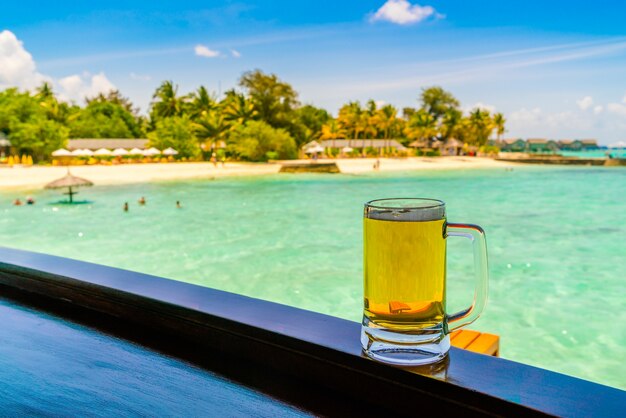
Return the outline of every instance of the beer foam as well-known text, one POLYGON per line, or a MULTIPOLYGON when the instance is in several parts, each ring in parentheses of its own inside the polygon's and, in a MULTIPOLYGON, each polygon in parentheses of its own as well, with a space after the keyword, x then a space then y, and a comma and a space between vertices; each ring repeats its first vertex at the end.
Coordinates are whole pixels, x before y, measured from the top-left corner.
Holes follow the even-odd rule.
POLYGON ((365 218, 380 220, 406 222, 418 222, 440 220, 445 218, 445 204, 440 201, 429 199, 385 199, 383 200, 377 200, 366 203, 364 213, 365 218))

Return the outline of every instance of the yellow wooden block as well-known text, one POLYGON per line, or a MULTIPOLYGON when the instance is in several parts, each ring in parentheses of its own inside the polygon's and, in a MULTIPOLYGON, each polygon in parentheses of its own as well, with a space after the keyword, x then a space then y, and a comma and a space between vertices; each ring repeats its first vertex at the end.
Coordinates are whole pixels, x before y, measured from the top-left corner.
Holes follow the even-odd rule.
POLYGON ((499 356, 499 337, 495 335, 486 333, 482 333, 482 334, 466 347, 467 350, 484 354, 495 356, 499 356))
POLYGON ((479 337, 480 333, 476 331, 468 330, 462 330, 452 339, 451 344, 456 347, 465 349, 467 347, 477 338, 479 337))

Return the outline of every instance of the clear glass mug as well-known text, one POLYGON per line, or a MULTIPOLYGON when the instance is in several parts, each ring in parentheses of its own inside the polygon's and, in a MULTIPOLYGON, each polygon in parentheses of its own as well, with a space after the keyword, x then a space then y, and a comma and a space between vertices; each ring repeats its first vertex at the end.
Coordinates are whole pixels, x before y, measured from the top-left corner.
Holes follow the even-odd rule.
POLYGON ((364 353, 371 358, 388 363, 400 365, 419 365, 433 363, 444 359, 449 351, 450 344, 449 333, 476 320, 485 306, 487 295, 488 275, 486 242, 484 232, 478 225, 446 223, 445 202, 432 199, 411 198, 374 200, 365 204, 364 213, 364 313, 362 325, 361 340, 364 353), (473 305, 468 308, 450 315, 446 313, 446 238, 454 236, 468 238, 472 242, 475 268, 475 288, 473 305))

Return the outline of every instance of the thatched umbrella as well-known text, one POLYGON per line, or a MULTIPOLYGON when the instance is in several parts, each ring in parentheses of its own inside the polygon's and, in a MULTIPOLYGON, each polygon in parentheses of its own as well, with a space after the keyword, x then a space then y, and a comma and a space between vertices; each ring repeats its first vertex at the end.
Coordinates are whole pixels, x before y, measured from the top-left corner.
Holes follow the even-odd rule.
POLYGON ((46 189, 51 189, 68 188, 68 193, 63 193, 69 195, 69 203, 73 203, 73 195, 77 194, 77 192, 72 190, 73 188, 82 187, 86 187, 94 185, 91 181, 81 178, 73 176, 68 170, 67 174, 63 177, 50 183, 45 186, 46 189))

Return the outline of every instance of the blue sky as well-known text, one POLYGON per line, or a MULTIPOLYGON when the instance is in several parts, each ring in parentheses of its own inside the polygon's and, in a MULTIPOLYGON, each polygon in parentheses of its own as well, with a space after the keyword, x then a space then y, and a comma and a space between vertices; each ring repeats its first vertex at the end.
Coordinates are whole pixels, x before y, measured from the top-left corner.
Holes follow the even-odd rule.
POLYGON ((597 138, 606 145, 626 140, 626 35, 623 22, 626 15, 626 2, 538 1, 433 1, 381 0, 377 1, 250 1, 240 2, 178 1, 120 1, 12 2, 4 5, 0 20, 0 86, 14 85, 27 88, 45 79, 53 82, 58 92, 68 100, 82 101, 83 97, 115 86, 145 111, 155 88, 165 78, 177 82, 184 93, 202 84, 217 92, 233 87, 243 71, 256 68, 275 73, 298 89, 302 103, 311 103, 335 112, 343 102, 372 99, 401 106, 415 106, 421 88, 437 84, 455 93, 467 110, 478 105, 503 112, 509 120, 507 137, 597 138))

